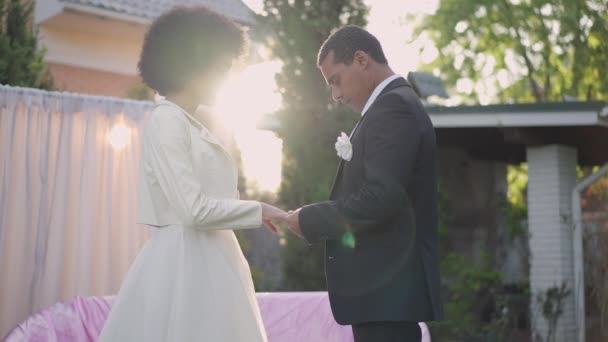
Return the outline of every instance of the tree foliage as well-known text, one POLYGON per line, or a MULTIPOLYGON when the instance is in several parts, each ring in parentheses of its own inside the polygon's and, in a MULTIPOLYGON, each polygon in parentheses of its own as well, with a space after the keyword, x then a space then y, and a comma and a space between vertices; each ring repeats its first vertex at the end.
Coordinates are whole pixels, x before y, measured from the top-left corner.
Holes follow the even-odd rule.
POLYGON ((0 84, 47 89, 52 89, 52 82, 46 65, 44 61, 45 50, 37 48, 37 40, 35 32, 31 29, 32 14, 34 1, 6 0, 0 0, 0 84))
MULTIPOLYGON (((276 78, 279 90, 283 98, 283 108, 276 114, 281 125, 277 132, 283 140, 283 172, 279 200, 283 206, 294 209, 306 204, 327 199, 338 162, 334 148, 335 139, 341 131, 349 132, 358 118, 356 114, 334 104, 316 65, 316 55, 321 44, 333 30, 347 24, 366 25, 367 8, 361 0, 264 0, 265 15, 261 18, 265 32, 264 36, 273 56, 283 62, 283 68, 276 78)), ((285 288, 293 290, 316 290, 325 289, 322 261, 322 248, 316 246, 310 247, 288 233, 283 254, 285 288)))
MULTIPOLYGON (((608 18, 608 0, 442 0, 435 14, 425 17, 416 30, 416 34, 428 34, 438 51, 438 57, 431 63, 422 67, 439 75, 449 85, 459 90, 458 95, 468 103, 478 103, 485 95, 485 101, 497 103, 561 101, 571 98, 582 101, 593 100, 608 101, 608 18)), ((508 179, 509 185, 507 223, 511 233, 526 233, 519 223, 527 216, 526 198, 527 170, 525 165, 509 167, 508 179)), ((462 322, 460 313, 447 311, 446 327, 450 328, 449 324, 462 322)), ((605 286, 600 285, 595 295, 598 302, 607 307, 605 286)), ((599 191, 594 203, 596 208, 602 205, 598 200, 603 192, 599 191)), ((449 307, 458 304, 458 298, 450 298, 449 307)), ((453 286, 448 290, 458 295, 458 288, 453 286)), ((601 189, 602 181, 593 188, 601 189)), ((605 264, 595 263, 601 268, 605 264)), ((593 198, 587 193, 585 198, 593 198)))
POLYGON ((466 91, 462 96, 470 102, 477 102, 479 95, 495 87, 497 93, 489 102, 527 102, 560 101, 567 97, 583 100, 608 100, 608 8, 608 2, 604 0, 442 0, 436 13, 427 17, 417 29, 418 33, 427 32, 439 51, 437 59, 425 68, 438 71, 450 86, 460 84, 466 91))

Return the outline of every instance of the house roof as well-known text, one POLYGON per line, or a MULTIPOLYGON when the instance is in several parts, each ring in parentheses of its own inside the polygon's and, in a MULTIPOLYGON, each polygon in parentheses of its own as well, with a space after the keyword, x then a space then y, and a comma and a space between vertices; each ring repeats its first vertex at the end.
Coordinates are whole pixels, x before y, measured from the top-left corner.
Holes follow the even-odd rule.
POLYGON ((427 106, 426 108, 436 129, 437 141, 440 146, 462 147, 476 159, 504 161, 511 163, 518 163, 527 161, 527 147, 554 144, 570 146, 577 148, 578 161, 579 165, 601 165, 608 162, 608 138, 608 105, 603 102, 562 102, 558 103, 511 104, 499 105, 441 107, 427 106))
POLYGON ((255 15, 253 11, 240 0, 59 0, 65 4, 69 4, 112 12, 121 15, 148 21, 152 20, 164 12, 173 7, 179 5, 189 6, 202 5, 244 25, 250 26, 255 23, 255 15))

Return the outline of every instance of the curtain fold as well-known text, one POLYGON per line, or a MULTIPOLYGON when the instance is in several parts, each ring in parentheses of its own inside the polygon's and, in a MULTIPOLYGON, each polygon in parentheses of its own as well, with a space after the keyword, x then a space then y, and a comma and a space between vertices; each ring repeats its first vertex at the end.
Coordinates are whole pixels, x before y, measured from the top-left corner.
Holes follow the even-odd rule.
POLYGON ((145 227, 135 225, 138 168, 140 153, 139 135, 145 118, 153 107, 154 103, 103 97, 45 91, 0 85, 0 338, 14 326, 30 314, 61 300, 82 296, 115 294, 130 265, 149 235, 145 227))

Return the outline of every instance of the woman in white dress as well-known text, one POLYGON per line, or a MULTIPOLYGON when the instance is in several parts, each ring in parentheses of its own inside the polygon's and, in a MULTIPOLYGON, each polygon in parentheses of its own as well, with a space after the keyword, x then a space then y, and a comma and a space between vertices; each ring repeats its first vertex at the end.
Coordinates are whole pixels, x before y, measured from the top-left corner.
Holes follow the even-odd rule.
POLYGON ((237 199, 237 166, 217 137, 192 115, 200 103, 208 104, 221 77, 230 67, 233 59, 240 54, 244 43, 243 32, 230 21, 204 8, 175 8, 155 20, 146 35, 139 65, 140 73, 145 83, 167 99, 158 103, 145 125, 143 134, 139 184, 138 222, 154 227, 154 231, 135 261, 123 283, 100 337, 100 341, 116 342, 125 341, 170 341, 255 342, 267 340, 258 306, 248 264, 233 233, 233 229, 257 228, 264 224, 272 230, 276 229, 272 222, 285 219, 286 213, 267 204, 237 199))

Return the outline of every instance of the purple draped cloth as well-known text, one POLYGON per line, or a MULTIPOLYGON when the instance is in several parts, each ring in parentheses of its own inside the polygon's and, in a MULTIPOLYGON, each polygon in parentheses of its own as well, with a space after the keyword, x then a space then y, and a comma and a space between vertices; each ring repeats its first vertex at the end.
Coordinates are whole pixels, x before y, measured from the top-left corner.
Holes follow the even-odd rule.
MULTIPOLYGON (((269 342, 353 342, 351 326, 341 326, 336 323, 332 315, 326 292, 288 292, 284 293, 258 293, 257 297, 268 337, 269 342)), ((59 303, 32 315, 12 330, 6 337, 5 342, 43 342, 96 341, 99 335, 114 300, 113 296, 105 297, 77 297, 71 300, 59 303)), ((422 341, 430 341, 430 337, 425 324, 421 323, 423 335, 422 341)))

